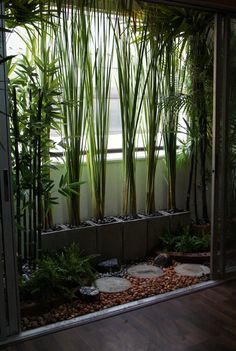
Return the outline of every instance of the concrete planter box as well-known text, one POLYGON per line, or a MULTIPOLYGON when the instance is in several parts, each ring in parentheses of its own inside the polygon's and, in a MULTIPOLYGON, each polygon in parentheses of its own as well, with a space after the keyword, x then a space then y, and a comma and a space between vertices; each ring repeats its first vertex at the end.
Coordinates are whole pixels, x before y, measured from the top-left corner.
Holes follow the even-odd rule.
POLYGON ((42 251, 51 251, 57 249, 61 249, 64 247, 70 246, 73 242, 74 243, 78 244, 81 252, 85 255, 95 254, 97 250, 96 227, 92 225, 73 229, 64 229, 47 233, 42 233, 42 251))
POLYGON ((164 234, 166 232, 170 231, 170 229, 171 215, 164 212, 162 216, 148 217, 147 218, 147 223, 148 227, 147 232, 147 252, 150 253, 158 246, 160 240, 160 236, 164 234))
POLYGON ((142 217, 138 219, 127 221, 123 221, 123 258, 124 262, 131 260, 134 260, 140 258, 144 258, 147 254, 147 222, 146 218, 142 217))
POLYGON ((42 234, 42 247, 43 251, 49 251, 62 248, 70 245, 74 242, 78 244, 81 250, 84 255, 96 254, 100 255, 100 259, 109 259, 114 257, 118 258, 121 262, 143 258, 153 251, 158 246, 160 236, 167 231, 176 231, 180 226, 184 226, 190 224, 190 212, 182 212, 174 214, 163 212, 163 216, 152 217, 140 216, 140 219, 125 221, 119 219, 115 222, 106 224, 96 224, 92 222, 90 226, 71 229, 60 230, 42 234))
POLYGON ((184 227, 191 224, 190 212, 185 211, 187 212, 183 212, 175 213, 170 215, 170 231, 173 232, 177 231, 182 227, 184 227))
POLYGON ((97 252, 100 256, 101 259, 109 259, 114 257, 119 259, 119 260, 123 261, 123 224, 118 218, 116 222, 114 222, 106 224, 96 224, 97 242, 97 252))

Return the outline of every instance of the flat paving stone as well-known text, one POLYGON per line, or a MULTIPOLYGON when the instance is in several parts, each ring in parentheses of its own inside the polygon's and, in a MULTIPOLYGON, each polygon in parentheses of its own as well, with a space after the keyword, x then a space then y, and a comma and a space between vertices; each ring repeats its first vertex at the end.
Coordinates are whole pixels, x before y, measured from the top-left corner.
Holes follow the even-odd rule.
POLYGON ((132 286, 131 285, 130 281, 124 278, 112 277, 102 277, 104 278, 100 278, 95 281, 95 285, 99 290, 101 292, 113 293, 117 292, 121 292, 126 290, 130 288, 132 286))
POLYGON ((144 264, 137 264, 139 265, 134 265, 127 269, 128 274, 135 277, 142 278, 157 278, 163 275, 163 270, 160 268, 152 265, 144 264))
POLYGON ((188 276, 199 277, 206 274, 210 274, 210 269, 206 266, 198 264, 189 264, 185 263, 187 264, 180 264, 178 265, 174 268, 175 272, 179 274, 184 276, 188 276))

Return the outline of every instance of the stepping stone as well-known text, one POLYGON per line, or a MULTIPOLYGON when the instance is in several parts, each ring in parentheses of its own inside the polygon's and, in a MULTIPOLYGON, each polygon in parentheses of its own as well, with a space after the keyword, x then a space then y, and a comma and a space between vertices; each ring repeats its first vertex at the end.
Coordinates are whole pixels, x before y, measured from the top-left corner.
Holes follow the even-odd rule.
POLYGON ((210 269, 206 266, 198 264, 179 264, 174 268, 175 272, 181 275, 185 276, 200 277, 203 275, 210 274, 210 269))
POLYGON ((137 264, 139 265, 134 265, 130 267, 127 271, 129 275, 140 278, 157 278, 163 275, 163 270, 160 268, 152 265, 144 264, 137 264))
POLYGON ((95 285, 99 290, 101 292, 113 293, 117 292, 121 292, 126 290, 130 288, 131 286, 131 284, 129 280, 123 278, 111 277, 102 277, 104 278, 100 278, 95 281, 95 285))

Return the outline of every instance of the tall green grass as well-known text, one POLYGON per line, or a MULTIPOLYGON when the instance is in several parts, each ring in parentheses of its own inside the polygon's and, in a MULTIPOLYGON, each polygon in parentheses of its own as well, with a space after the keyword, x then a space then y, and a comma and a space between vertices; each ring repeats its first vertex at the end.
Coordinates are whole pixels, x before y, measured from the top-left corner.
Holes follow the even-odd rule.
POLYGON ((162 96, 161 83, 164 78, 163 66, 160 59, 161 52, 160 45, 154 38, 152 38, 149 45, 146 50, 146 58, 147 66, 150 65, 150 74, 148 80, 146 93, 144 103, 144 116, 141 127, 143 138, 143 142, 146 155, 147 165, 146 195, 146 213, 151 214, 156 211, 155 198, 155 191, 156 171, 160 147, 162 139, 161 126, 161 100, 162 96))
POLYGON ((82 180, 82 176, 83 160, 86 146, 87 128, 87 121, 89 118, 90 108, 93 102, 90 97, 85 93, 88 89, 87 84, 91 84, 91 66, 89 53, 90 21, 89 17, 82 3, 79 9, 76 2, 72 1, 71 4, 62 9, 57 43, 60 66, 60 74, 61 78, 60 85, 62 93, 63 134, 62 143, 60 144, 64 147, 65 166, 66 171, 60 182, 61 192, 69 198, 70 214, 70 220, 72 224, 80 225, 80 191, 82 180))
POLYGON ((111 76, 112 60, 113 62, 114 37, 111 24, 113 20, 111 11, 101 12, 96 0, 92 16, 93 27, 91 47, 94 54, 92 64, 93 75, 90 84, 88 84, 89 92, 91 98, 89 122, 88 148, 87 157, 92 195, 92 199, 93 213, 96 220, 104 218, 105 204, 106 174, 108 141, 110 121, 110 98, 111 76))
POLYGON ((138 12, 133 13, 132 3, 130 1, 129 14, 125 13, 119 19, 115 31, 115 38, 118 69, 118 87, 120 102, 122 129, 122 143, 123 165, 123 214, 135 216, 137 214, 136 195, 136 177, 135 152, 137 133, 138 127, 143 105, 148 76, 143 79, 143 62, 145 58, 145 49, 147 44, 146 40, 147 36, 147 24, 144 18, 140 17, 138 12), (140 28, 137 33, 136 28, 140 28))

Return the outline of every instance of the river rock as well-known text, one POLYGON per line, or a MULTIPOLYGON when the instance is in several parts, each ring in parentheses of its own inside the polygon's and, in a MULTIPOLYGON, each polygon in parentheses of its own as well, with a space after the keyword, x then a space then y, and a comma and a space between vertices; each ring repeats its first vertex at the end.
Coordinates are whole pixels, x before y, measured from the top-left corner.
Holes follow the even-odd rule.
POLYGON ((159 253, 161 254, 158 254, 154 260, 154 264, 159 267, 167 268, 171 266, 172 264, 172 260, 170 256, 168 254, 164 253, 159 253))
POLYGON ((119 270, 120 268, 119 262, 117 258, 111 258, 113 259, 106 260, 101 262, 97 264, 97 268, 99 272, 103 273, 110 272, 114 272, 119 270))

